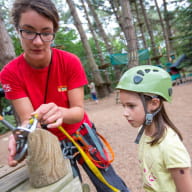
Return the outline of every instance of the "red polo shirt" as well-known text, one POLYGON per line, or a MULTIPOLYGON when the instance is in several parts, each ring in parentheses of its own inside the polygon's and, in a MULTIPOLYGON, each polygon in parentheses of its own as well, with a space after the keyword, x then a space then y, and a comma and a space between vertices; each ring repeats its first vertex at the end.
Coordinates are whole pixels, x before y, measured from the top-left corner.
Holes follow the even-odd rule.
MULTIPOLYGON (((78 87, 86 85, 88 82, 82 65, 78 57, 71 53, 53 48, 52 51, 52 62, 50 66, 42 69, 35 69, 30 66, 25 60, 23 54, 16 58, 6 65, 2 70, 0 74, 0 78, 5 94, 6 98, 11 100, 25 97, 29 97, 34 108, 34 110, 44 103, 45 95, 46 93, 46 103, 53 102, 59 106, 69 108, 69 100, 67 95, 67 91, 78 87), (46 92, 46 84, 48 85, 46 92)), ((67 130, 69 134, 73 134, 80 126, 84 122, 88 123, 91 127, 91 123, 86 113, 85 113, 82 121, 78 123, 72 124, 67 124, 63 123, 63 127, 67 130)), ((65 138, 65 137, 57 128, 49 129, 49 131, 56 135, 61 140, 65 138)))

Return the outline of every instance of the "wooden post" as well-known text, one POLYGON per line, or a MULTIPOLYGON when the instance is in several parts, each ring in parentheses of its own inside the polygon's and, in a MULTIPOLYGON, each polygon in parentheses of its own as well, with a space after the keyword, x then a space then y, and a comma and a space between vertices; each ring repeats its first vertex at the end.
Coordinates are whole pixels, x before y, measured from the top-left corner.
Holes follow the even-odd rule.
POLYGON ((36 129, 35 131, 29 134, 28 139, 28 154, 26 160, 26 166, 25 166, 17 171, 17 174, 14 172, 8 175, 7 175, 0 179, 0 192, 6 192, 4 191, 15 192, 75 192, 89 192, 89 189, 84 189, 78 177, 73 178, 73 175, 70 163, 68 159, 64 159, 59 143, 58 138, 49 132, 45 130, 41 129, 36 129), (21 178, 23 181, 22 183, 21 178))
POLYGON ((55 135, 52 134, 48 131, 41 129, 36 129, 35 131, 29 134, 28 139, 28 155, 26 161, 27 167, 28 165, 29 175, 29 180, 32 186, 35 187, 41 187, 49 185, 56 182, 68 174, 68 166, 67 162, 68 160, 63 158, 63 156, 58 139, 55 135))

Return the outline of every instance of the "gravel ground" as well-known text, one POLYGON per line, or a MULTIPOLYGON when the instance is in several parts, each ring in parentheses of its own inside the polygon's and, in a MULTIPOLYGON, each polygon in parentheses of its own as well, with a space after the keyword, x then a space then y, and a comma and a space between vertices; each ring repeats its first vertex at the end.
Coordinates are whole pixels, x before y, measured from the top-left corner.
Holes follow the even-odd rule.
MULTIPOLYGON (((116 104, 115 93, 112 93, 109 97, 99 100, 99 104, 96 104, 92 101, 85 101, 85 107, 87 112, 90 118, 95 124, 98 132, 102 134, 108 141, 111 145, 115 153, 115 159, 112 164, 116 171, 123 179, 129 188, 133 192, 142 192, 142 185, 140 173, 138 165, 137 156, 137 145, 133 143, 137 133, 137 129, 131 128, 126 121, 122 115, 123 109, 120 104, 116 104)), ((166 106, 168 113, 183 135, 184 139, 184 143, 189 151, 191 158, 192 156, 192 130, 191 132, 192 126, 192 83, 188 83, 180 85, 174 87, 174 91, 173 100, 172 104, 166 104, 166 106)), ((9 133, 6 134, 0 137, 0 166, 7 164, 7 142, 9 133)), ((88 178, 82 169, 80 168, 82 173, 84 182, 89 184, 91 188, 91 192, 95 192, 96 191, 88 178)))

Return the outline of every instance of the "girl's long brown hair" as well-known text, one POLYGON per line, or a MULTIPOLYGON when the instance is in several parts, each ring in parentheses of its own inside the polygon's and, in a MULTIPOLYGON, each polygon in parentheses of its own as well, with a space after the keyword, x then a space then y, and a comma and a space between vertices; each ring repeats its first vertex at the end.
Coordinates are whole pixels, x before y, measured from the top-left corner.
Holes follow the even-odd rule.
POLYGON ((151 146, 156 144, 159 143, 164 136, 165 133, 167 129, 167 126, 173 129, 177 134, 182 141, 183 139, 181 133, 179 131, 172 121, 170 119, 168 116, 163 103, 162 101, 161 105, 162 105, 161 109, 154 118, 154 122, 157 129, 156 133, 152 136, 153 138, 154 139, 150 142, 148 142, 152 145, 151 146))

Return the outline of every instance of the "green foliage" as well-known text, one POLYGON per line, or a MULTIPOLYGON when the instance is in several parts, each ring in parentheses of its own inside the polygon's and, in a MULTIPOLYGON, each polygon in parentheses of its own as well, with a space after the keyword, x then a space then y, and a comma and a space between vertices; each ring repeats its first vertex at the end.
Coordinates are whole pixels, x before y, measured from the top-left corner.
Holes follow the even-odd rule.
MULTIPOLYGON (((178 11, 178 16, 176 20, 175 19, 176 25, 174 26, 176 26, 178 33, 176 41, 177 41, 177 45, 179 45, 177 48, 177 55, 186 54, 188 58, 188 60, 185 66, 192 65, 192 4, 190 3, 189 2, 189 6, 186 8, 181 7, 178 11)), ((187 1, 190 2, 192 1, 187 1)))
POLYGON ((56 37, 54 43, 58 46, 63 46, 62 50, 63 48, 64 50, 69 51, 77 55, 80 55, 79 50, 82 50, 82 45, 79 44, 78 36, 75 30, 74 29, 68 30, 65 31, 65 28, 62 28, 57 32, 56 37))
POLYGON ((124 41, 118 37, 117 37, 113 39, 112 44, 112 45, 114 49, 114 53, 120 53, 123 51, 121 50, 126 50, 127 49, 126 45, 124 41))
POLYGON ((1 101, 2 108, 5 108, 10 105, 10 101, 3 97, 2 96, 1 101))
MULTIPOLYGON (((171 24, 171 28, 174 33, 174 39, 176 54, 176 58, 185 53, 189 58, 189 64, 191 63, 192 53, 192 32, 191 34, 192 28, 192 13, 191 0, 180 0, 176 1, 171 1, 175 8, 168 12, 171 24), (186 2, 188 6, 181 6, 180 2, 186 2)), ((87 59, 82 42, 77 31, 74 26, 74 21, 70 11, 68 7, 67 3, 61 0, 53 0, 58 9, 60 18, 60 30, 57 32, 56 37, 54 44, 58 46, 62 49, 73 53, 77 55, 81 60, 85 69, 88 79, 91 79, 92 74, 90 69, 87 64, 87 59)), ((115 21, 115 17, 108 1, 91 0, 92 4, 93 4, 97 14, 112 44, 113 49, 113 53, 122 53, 123 50, 127 51, 127 44, 124 36, 120 28, 115 21)), ((161 46, 163 55, 166 53, 164 40, 162 35, 162 31, 156 9, 150 0, 145 1, 145 8, 149 17, 153 32, 155 37, 155 41, 156 47, 161 46)), ((12 39, 15 49, 16 54, 17 56, 21 54, 23 50, 22 50, 18 36, 10 23, 10 19, 9 14, 10 10, 8 5, 13 3, 11 0, 1 2, 2 8, 3 18, 7 29, 12 39)), ((96 62, 99 66, 101 64, 99 58, 98 51, 95 45, 95 43, 92 37, 90 37, 90 32, 87 30, 86 33, 96 62)), ((106 48, 102 38, 98 37, 103 56, 105 60, 105 63, 109 63, 109 53, 106 52, 106 48)), ((112 80, 113 81, 115 77, 114 73, 115 71, 112 66, 111 66, 106 69, 112 80)), ((151 39, 145 29, 145 37, 149 48, 151 39)), ((75 2, 77 9, 80 8, 81 16, 83 12, 80 1, 75 2)), ((81 17, 83 25, 87 28, 86 21, 81 17)), ((165 63, 166 61, 166 57, 162 57, 160 62, 165 63)), ((138 31, 136 26, 137 36, 140 36, 139 29, 138 31)), ((162 4, 160 8, 163 16, 163 8, 162 4)), ((94 30, 98 35, 98 27, 94 30)), ((140 15, 143 15, 141 11, 139 10, 140 15)), ((91 20, 94 25, 94 19, 91 19, 91 20)), ((87 88, 86 90, 87 94, 88 92, 87 88)), ((104 71, 99 71, 102 73, 104 71)), ((167 3, 170 5, 170 2, 167 3)), ((137 26, 137 23, 134 24, 137 26)), ((142 19, 143 22, 143 16, 142 19)))
MULTIPOLYGON (((15 117, 12 115, 5 115, 4 118, 6 120, 11 124, 14 126, 16 126, 16 124, 15 117)), ((4 125, 5 124, 0 123, 0 135, 5 133, 9 131, 11 130, 4 125)))
POLYGON ((23 51, 23 50, 21 46, 19 38, 18 38, 14 35, 15 36, 11 36, 12 40, 15 50, 16 57, 17 56, 19 56, 23 51))

